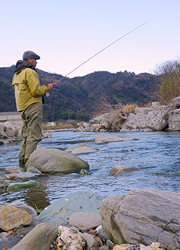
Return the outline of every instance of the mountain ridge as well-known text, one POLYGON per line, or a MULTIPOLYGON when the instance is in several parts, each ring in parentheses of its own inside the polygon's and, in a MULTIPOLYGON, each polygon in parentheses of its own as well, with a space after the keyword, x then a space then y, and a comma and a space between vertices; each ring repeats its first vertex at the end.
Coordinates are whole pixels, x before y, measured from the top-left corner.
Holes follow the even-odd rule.
MULTIPOLYGON (((111 73, 107 71, 98 71, 82 76, 70 78, 67 77, 57 84, 54 90, 49 92, 50 96, 45 98, 45 103, 43 107, 44 112, 44 120, 47 121, 72 118, 70 119, 85 120, 91 119, 94 114, 102 109, 102 100, 107 100, 110 104, 115 104, 118 102, 125 104, 135 103, 138 105, 143 105, 156 100, 154 94, 158 89, 160 82, 160 76, 154 75, 147 73, 142 73, 137 75, 134 73, 125 71, 123 72, 111 73)), ((11 84, 14 72, 15 65, 8 67, 0 67, 0 112, 16 111, 14 92, 12 84, 11 84)), ((37 68, 37 70, 40 80, 41 85, 56 82, 63 77, 62 74, 50 73, 37 68)))

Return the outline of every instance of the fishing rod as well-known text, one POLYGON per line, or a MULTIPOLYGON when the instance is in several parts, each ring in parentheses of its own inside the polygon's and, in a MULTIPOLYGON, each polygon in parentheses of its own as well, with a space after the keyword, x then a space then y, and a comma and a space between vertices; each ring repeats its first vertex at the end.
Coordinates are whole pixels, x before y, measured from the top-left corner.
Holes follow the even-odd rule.
POLYGON ((71 71, 66 75, 56 82, 56 84, 60 82, 69 75, 76 70, 86 63, 99 54, 114 44, 126 36, 138 29, 144 25, 148 23, 149 22, 146 22, 144 23, 130 31, 119 38, 102 49, 86 60, 78 66, 71 71))
MULTIPOLYGON (((56 84, 60 82, 69 75, 76 70, 86 63, 99 54, 114 44, 126 36, 138 29, 148 23, 148 21, 138 26, 125 34, 113 42, 108 45, 102 49, 86 60, 78 66, 72 70, 67 74, 59 80, 56 83, 56 84)), ((46 94, 47 98, 49 96, 49 92, 47 92, 46 94)))

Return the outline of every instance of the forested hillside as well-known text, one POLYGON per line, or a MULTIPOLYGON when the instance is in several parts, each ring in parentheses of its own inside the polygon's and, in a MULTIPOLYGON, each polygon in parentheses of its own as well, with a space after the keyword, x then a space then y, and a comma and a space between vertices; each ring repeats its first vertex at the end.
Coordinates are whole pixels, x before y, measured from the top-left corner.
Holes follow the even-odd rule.
MULTIPOLYGON (((143 105, 156 100, 154 93, 158 90, 158 86, 160 82, 159 76, 146 73, 136 75, 128 71, 113 73, 101 71, 99 72, 95 72, 82 77, 67 78, 58 84, 54 90, 50 92, 50 97, 45 97, 44 112, 44 121, 49 121, 63 119, 68 119, 87 120, 102 109, 103 111, 102 101, 103 99, 113 104, 120 102, 123 104, 134 104, 143 105)), ((14 72, 14 66, 9 67, 0 68, 0 112, 11 111, 16 111, 14 93, 11 83, 14 72)), ((62 78, 62 75, 54 74, 37 69, 40 79, 41 84, 46 84, 57 81, 62 78)))

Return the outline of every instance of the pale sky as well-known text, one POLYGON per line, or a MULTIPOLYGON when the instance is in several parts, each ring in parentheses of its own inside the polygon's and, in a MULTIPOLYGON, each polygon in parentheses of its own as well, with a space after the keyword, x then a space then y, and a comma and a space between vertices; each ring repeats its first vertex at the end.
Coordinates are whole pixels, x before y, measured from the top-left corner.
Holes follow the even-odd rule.
POLYGON ((16 63, 17 60, 22 59, 23 52, 27 50, 32 50, 42 57, 38 62, 37 68, 48 72, 66 75, 79 65, 111 43, 145 22, 149 22, 120 40, 69 75, 70 78, 77 76, 81 76, 98 71, 108 71, 114 73, 126 70, 137 74, 146 72, 153 73, 157 65, 169 60, 180 60, 180 0, 50 0, 33 0, 29 1, 23 0, 0 0, 0 48, 1 52, 0 61, 0 67, 8 67, 16 63))

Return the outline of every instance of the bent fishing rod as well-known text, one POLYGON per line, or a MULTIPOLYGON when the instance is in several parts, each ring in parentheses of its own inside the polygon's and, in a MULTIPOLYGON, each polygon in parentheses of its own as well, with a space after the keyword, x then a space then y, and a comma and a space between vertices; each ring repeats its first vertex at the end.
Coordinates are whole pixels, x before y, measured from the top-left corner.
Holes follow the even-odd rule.
MULTIPOLYGON (((148 21, 138 26, 125 34, 113 42, 108 45, 102 49, 86 60, 78 66, 72 70, 67 74, 59 80, 56 83, 56 85, 73 72, 89 61, 96 56, 111 46, 117 42, 122 39, 126 36, 138 29, 148 23, 148 21)), ((49 92, 47 92, 46 94, 47 98, 49 96, 49 92)))
POLYGON ((78 66, 71 71, 66 75, 56 82, 56 84, 60 82, 69 75, 76 70, 86 63, 99 54, 114 44, 126 36, 138 29, 144 25, 148 23, 149 22, 146 22, 144 23, 130 31, 119 38, 102 49, 89 58, 78 66))

